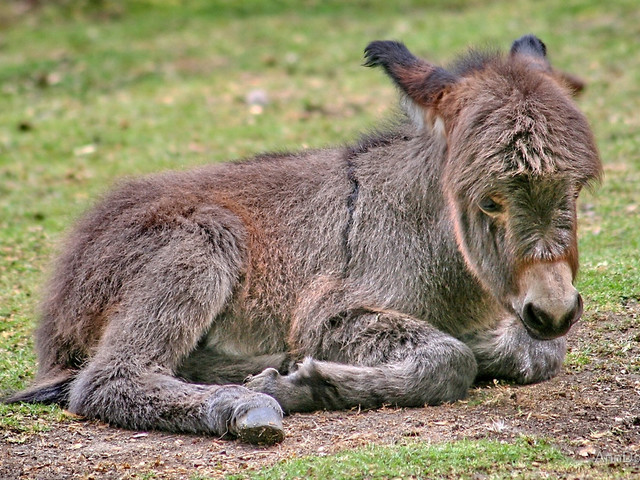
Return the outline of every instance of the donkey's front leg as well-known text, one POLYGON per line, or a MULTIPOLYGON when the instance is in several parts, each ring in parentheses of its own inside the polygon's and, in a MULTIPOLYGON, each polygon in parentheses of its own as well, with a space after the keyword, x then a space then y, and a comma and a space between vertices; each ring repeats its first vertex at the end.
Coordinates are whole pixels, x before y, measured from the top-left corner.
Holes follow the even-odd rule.
POLYGON ((500 323, 496 329, 477 332, 466 335, 461 339, 472 349, 478 364, 478 378, 491 378, 511 380, 523 384, 535 383, 550 379, 558 374, 562 366, 566 351, 566 337, 561 337, 551 340, 539 340, 532 338, 518 319, 514 318, 507 318, 500 323))
POLYGON ((249 377, 245 385, 250 389, 268 394, 276 398, 285 411, 310 411, 320 409, 343 409, 358 406, 369 408, 387 404, 401 406, 420 406, 458 400, 465 397, 476 375, 476 363, 472 351, 461 342, 424 322, 395 312, 376 312, 364 309, 352 309, 338 314, 319 324, 326 330, 321 333, 316 326, 301 330, 306 332, 304 353, 308 356, 293 373, 283 376, 274 369, 268 369, 256 376, 249 377), (308 339, 316 339, 311 344, 308 339))

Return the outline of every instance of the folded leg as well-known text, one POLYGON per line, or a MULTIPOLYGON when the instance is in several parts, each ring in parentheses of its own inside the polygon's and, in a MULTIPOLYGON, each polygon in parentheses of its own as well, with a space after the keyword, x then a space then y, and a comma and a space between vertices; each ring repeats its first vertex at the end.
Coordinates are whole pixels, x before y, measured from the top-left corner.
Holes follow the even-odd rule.
POLYGON ((476 375, 476 362, 470 349, 461 342, 424 322, 396 312, 376 311, 359 308, 343 311, 305 329, 298 319, 298 330, 306 333, 301 341, 303 354, 307 357, 294 372, 284 376, 274 369, 268 369, 256 376, 248 378, 245 385, 252 390, 266 393, 276 398, 285 411, 310 411, 320 409, 341 409, 359 406, 366 408, 387 404, 401 406, 422 406, 426 404, 437 404, 464 398, 476 375))

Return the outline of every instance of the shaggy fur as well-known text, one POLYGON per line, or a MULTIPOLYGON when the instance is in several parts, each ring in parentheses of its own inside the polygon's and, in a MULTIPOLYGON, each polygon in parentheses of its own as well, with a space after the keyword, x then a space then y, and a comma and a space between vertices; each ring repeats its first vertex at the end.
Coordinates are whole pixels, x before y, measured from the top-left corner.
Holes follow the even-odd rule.
POLYGON ((384 405, 420 406, 462 399, 477 376, 506 378, 525 383, 544 380, 557 374, 565 354, 565 333, 580 316, 583 304, 571 283, 577 271, 576 198, 582 186, 600 177, 601 165, 588 123, 572 102, 566 77, 550 68, 543 43, 531 35, 516 41, 508 55, 472 52, 448 70, 419 59, 397 42, 374 42, 366 48, 366 66, 382 66, 399 88, 409 115, 389 133, 369 136, 355 146, 289 154, 267 154, 250 161, 208 166, 193 171, 165 173, 123 183, 104 198, 74 227, 47 287, 36 341, 40 368, 34 386, 8 401, 58 402, 76 413, 128 428, 240 435, 245 441, 271 443, 282 439, 281 408, 288 412, 384 405))

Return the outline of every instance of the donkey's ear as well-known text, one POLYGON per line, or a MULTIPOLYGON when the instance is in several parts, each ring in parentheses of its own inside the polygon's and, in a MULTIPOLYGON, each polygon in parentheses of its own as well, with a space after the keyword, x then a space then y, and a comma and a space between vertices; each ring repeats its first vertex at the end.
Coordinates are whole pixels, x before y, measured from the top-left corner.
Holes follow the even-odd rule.
POLYGON ((546 55, 547 55, 547 50, 546 46, 539 38, 532 34, 528 34, 521 37, 513 42, 510 52, 511 56, 526 56, 533 60, 543 62, 547 65, 549 65, 546 55))
POLYGON ((551 67, 547 57, 547 50, 546 46, 539 38, 534 35, 529 34, 521 37, 514 42, 511 48, 510 53, 512 57, 517 57, 524 58, 540 69, 548 73, 568 89, 571 94, 575 96, 584 90, 585 84, 581 79, 571 74, 557 70, 551 67))
POLYGON ((569 89, 570 93, 574 96, 578 96, 585 89, 586 85, 584 81, 578 77, 568 73, 554 69, 553 73, 559 80, 562 83, 569 89))
POLYGON ((420 128, 426 124, 431 128, 436 127, 444 133, 444 123, 437 108, 446 90, 456 82, 456 77, 444 69, 433 65, 416 57, 401 42, 387 41, 374 41, 365 48, 365 61, 364 66, 370 67, 381 66, 402 92, 408 101, 406 105, 407 111, 410 117, 420 128))

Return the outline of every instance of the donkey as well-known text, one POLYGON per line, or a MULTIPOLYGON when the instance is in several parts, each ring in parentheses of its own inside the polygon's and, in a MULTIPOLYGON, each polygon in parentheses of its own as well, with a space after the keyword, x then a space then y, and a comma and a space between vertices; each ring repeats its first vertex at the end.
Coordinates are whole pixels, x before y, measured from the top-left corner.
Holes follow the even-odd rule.
POLYGON ((9 398, 9 402, 55 402, 78 414, 122 427, 236 436, 246 442, 270 444, 283 440, 282 413, 385 405, 417 407, 461 400, 478 377, 501 378, 524 384, 550 379, 560 371, 566 348, 566 333, 582 314, 583 302, 573 283, 578 269, 576 202, 580 190, 601 177, 601 163, 590 127, 570 97, 581 86, 550 66, 543 42, 529 34, 515 41, 508 54, 471 51, 447 70, 417 58, 401 43, 377 40, 366 47, 366 67, 381 66, 400 91, 406 114, 383 133, 370 134, 354 145, 299 153, 265 154, 249 160, 151 176, 120 184, 81 219, 67 240, 44 296, 36 339, 39 369, 34 386, 9 398))

